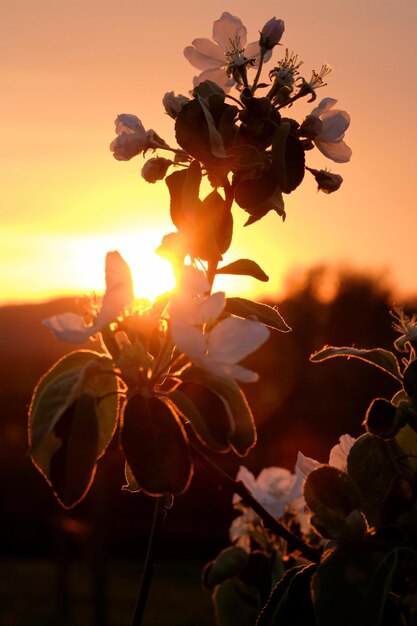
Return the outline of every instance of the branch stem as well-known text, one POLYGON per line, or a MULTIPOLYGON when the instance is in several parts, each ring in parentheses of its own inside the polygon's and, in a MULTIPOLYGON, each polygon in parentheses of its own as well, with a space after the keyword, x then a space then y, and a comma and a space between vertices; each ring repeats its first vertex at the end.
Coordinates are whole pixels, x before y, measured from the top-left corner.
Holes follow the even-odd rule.
POLYGON ((193 449, 195 454, 201 463, 215 473, 217 477, 222 483, 230 494, 236 493, 240 496, 244 504, 254 510, 263 521, 265 526, 270 529, 273 533, 279 536, 288 542, 290 549, 297 549, 306 558, 313 562, 320 562, 320 553, 314 548, 307 544, 299 537, 293 533, 286 527, 273 517, 253 496, 243 482, 234 480, 213 461, 209 458, 196 446, 192 444, 193 449))
POLYGON ((141 626, 142 620, 146 606, 156 559, 156 549, 161 530, 166 517, 167 512, 166 499, 164 495, 156 498, 153 521, 150 535, 142 580, 136 607, 132 623, 132 626, 141 626))

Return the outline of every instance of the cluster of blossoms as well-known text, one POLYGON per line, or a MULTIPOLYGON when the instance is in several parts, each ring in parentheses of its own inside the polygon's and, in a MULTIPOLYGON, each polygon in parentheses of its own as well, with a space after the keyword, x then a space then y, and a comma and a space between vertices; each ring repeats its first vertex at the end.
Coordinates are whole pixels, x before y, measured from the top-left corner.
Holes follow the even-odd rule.
POLYGON ((138 117, 127 114, 118 115, 115 122, 117 137, 110 145, 117 160, 127 160, 149 150, 169 150, 173 155, 172 159, 159 156, 150 158, 142 169, 142 175, 146 181, 153 183, 166 177, 170 167, 185 168, 194 157, 204 163, 209 180, 215 188, 225 186, 225 175, 233 174, 232 186, 236 188, 235 200, 250 216, 248 224, 255 222, 272 209, 285 216, 282 193, 290 193, 302 180, 304 171, 310 172, 316 180, 319 189, 328 194, 338 190, 342 182, 342 177, 325 169, 318 170, 304 165, 304 153, 315 147, 330 160, 341 164, 350 160, 351 150, 343 139, 350 122, 349 114, 335 107, 337 100, 325 97, 301 123, 281 116, 282 108, 292 106, 299 98, 308 97, 310 102, 316 100, 316 90, 325 85, 324 79, 332 69, 326 63, 307 80, 300 75, 301 61, 286 49, 285 54, 269 72, 269 83, 260 82, 262 67, 271 59, 274 49, 280 42, 285 30, 283 20, 272 18, 262 28, 259 39, 247 44, 247 30, 239 18, 225 11, 213 24, 212 40, 199 37, 183 50, 185 57, 201 73, 194 77, 191 97, 171 92, 164 94, 163 105, 166 113, 175 120, 177 140, 181 148, 172 148, 152 130, 146 131, 138 117), (191 132, 201 132, 200 143, 204 141, 206 124, 209 137, 207 149, 196 148, 189 138, 191 132), (296 174, 283 173, 275 163, 280 158, 286 161, 286 169, 293 169, 296 174), (266 199, 256 186, 256 180, 271 191, 266 199), (219 109, 220 97, 223 102, 231 99, 227 114, 219 109), (229 94, 233 86, 238 89, 238 99, 229 94), (246 159, 244 171, 240 172, 243 155, 246 159), (284 136, 278 139, 279 128, 284 130, 284 136), (221 157, 224 163, 214 163, 221 157), (271 181, 269 173, 273 159, 271 181), (258 94, 268 88, 266 95, 258 94), (284 155, 277 155, 283 149, 284 155), (198 113, 198 123, 194 118, 198 113))
MULTIPOLYGON (((293 474, 287 469, 279 467, 271 467, 263 469, 256 479, 252 473, 245 467, 241 465, 236 478, 243 482, 259 503, 277 520, 289 521, 298 525, 302 533, 306 535, 312 530, 309 521, 310 515, 303 494, 303 485, 309 474, 323 464, 316 460, 305 456, 299 451, 293 474)), ((234 496, 233 501, 235 507, 242 513, 233 520, 230 530, 230 540, 240 546, 249 552, 252 543, 257 541, 262 524, 258 515, 251 509, 243 505, 238 496, 234 496)), ((328 465, 344 472, 347 472, 347 459, 355 439, 346 433, 340 437, 339 442, 330 451, 328 465)))

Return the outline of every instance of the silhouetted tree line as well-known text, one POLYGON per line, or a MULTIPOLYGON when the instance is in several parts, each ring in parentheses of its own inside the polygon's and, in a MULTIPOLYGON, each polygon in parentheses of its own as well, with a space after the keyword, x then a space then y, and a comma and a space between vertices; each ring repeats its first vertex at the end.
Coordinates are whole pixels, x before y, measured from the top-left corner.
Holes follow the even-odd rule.
MULTIPOLYGON (((260 382, 245 388, 258 425, 258 444, 248 457, 242 460, 217 454, 215 460, 233 475, 241 462, 256 473, 268 465, 283 466, 293 470, 298 450, 325 463, 330 449, 344 432, 356 436, 363 432, 361 424, 371 399, 378 396, 390 398, 396 390, 395 383, 382 373, 357 360, 333 359, 321 364, 310 363, 309 356, 324 345, 392 348, 394 337, 389 311, 393 304, 393 294, 382 278, 346 270, 334 272, 324 267, 316 267, 301 275, 289 284, 285 298, 275 304, 293 331, 286 334, 273 332, 267 345, 247 360, 248 366, 260 373, 260 382)), ((116 439, 99 466, 94 486, 84 502, 69 513, 62 511, 40 475, 34 470, 27 456, 26 416, 31 393, 39 377, 61 356, 72 348, 59 342, 41 324, 41 319, 77 306, 75 302, 65 299, 40 305, 0 307, 0 373, 2 381, 0 395, 0 529, 3 539, 1 553, 84 553, 99 542, 101 554, 138 555, 146 544, 153 505, 147 496, 122 492, 123 472, 116 439), (96 543, 90 548, 92 535, 96 543)), ((216 482, 198 465, 192 486, 185 496, 178 498, 168 518, 164 533, 164 548, 174 555, 188 548, 194 550, 196 542, 200 543, 199 551, 210 557, 227 542, 228 525, 233 517, 230 497, 220 493, 216 482)))

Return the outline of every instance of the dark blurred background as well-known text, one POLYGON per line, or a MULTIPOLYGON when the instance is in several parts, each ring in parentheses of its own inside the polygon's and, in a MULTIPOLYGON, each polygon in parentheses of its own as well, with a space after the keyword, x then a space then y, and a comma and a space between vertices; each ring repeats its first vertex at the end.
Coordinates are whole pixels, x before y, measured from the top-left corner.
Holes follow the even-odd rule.
MULTIPOLYGON (((75 300, 62 299, 42 304, 0 307, 0 532, 0 626, 90 626, 128 626, 132 616, 152 518, 153 502, 146 496, 122 491, 123 467, 116 438, 99 464, 95 482, 86 500, 70 511, 61 510, 44 480, 30 462, 27 453, 27 410, 35 383, 57 359, 75 348, 58 341, 41 323, 41 319, 78 307, 75 300)), ((267 344, 245 362, 260 374, 260 383, 244 386, 258 426, 258 444, 245 460, 217 454, 216 461, 234 476, 241 462, 255 473, 270 465, 294 468, 298 451, 326 463, 330 449, 344 432, 356 437, 364 431, 361 424, 372 397, 391 397, 397 389, 394 379, 358 360, 332 359, 321 364, 310 364, 309 355, 326 344, 364 348, 381 347, 391 349, 395 337, 389 312, 395 301, 391 290, 382 277, 341 270, 336 272, 320 265, 291 279, 284 298, 274 303, 293 331, 286 334, 273 332, 267 344)), ((198 466, 189 492, 176 500, 168 516, 159 550, 159 560, 144 626, 162 625, 207 626, 215 624, 209 596, 201 590, 199 579, 203 565, 228 544, 228 529, 234 516, 230 500, 212 477, 198 466)), ((417 299, 411 299, 403 305, 411 310, 417 307, 417 299)))

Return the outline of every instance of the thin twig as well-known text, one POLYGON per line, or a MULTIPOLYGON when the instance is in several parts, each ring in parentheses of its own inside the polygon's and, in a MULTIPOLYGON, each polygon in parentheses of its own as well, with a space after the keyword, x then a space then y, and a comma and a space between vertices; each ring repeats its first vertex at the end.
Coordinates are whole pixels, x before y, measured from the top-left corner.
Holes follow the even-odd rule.
POLYGON ((153 521, 149 539, 148 548, 141 585, 133 619, 132 626, 140 626, 142 622, 153 574, 156 556, 156 549, 160 533, 167 514, 166 499, 164 495, 156 498, 153 521))
POLYGON ((203 465, 210 468, 222 482, 226 487, 230 494, 236 493, 240 496, 245 505, 251 508, 260 516, 263 521, 265 526, 270 529, 273 533, 281 537, 288 542, 290 548, 297 549, 306 558, 313 562, 319 562, 321 557, 320 552, 307 544, 299 537, 293 533, 270 514, 253 496, 242 481, 236 481, 232 478, 213 461, 209 458, 195 445, 191 444, 196 455, 203 465))

